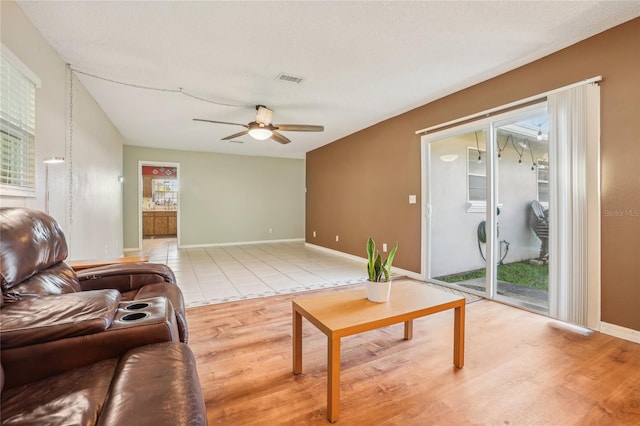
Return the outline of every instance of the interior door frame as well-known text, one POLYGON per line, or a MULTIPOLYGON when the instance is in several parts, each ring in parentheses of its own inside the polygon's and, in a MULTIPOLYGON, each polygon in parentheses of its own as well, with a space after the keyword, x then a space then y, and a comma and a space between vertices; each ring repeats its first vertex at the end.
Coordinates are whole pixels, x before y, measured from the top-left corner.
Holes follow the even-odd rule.
POLYGON ((180 163, 143 160, 139 160, 138 163, 137 179, 138 183, 138 195, 137 199, 138 213, 138 247, 143 251, 143 197, 143 182, 142 167, 143 165, 147 166, 170 167, 176 168, 176 177, 178 188, 176 212, 177 230, 177 246, 181 247, 181 228, 180 224, 181 210, 181 187, 180 178, 181 174, 180 169, 180 163))

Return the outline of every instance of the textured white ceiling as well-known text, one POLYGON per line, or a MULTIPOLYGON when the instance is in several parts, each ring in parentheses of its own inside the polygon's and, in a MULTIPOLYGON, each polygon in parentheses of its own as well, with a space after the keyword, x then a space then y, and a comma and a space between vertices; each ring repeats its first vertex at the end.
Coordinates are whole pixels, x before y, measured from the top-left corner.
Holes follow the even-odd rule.
POLYGON ((210 2, 18 1, 22 8, 48 41, 73 68, 116 81, 152 87, 183 90, 198 97, 245 107, 227 107, 197 100, 178 93, 153 91, 113 83, 79 74, 79 78, 125 138, 126 144, 161 148, 300 158, 311 150, 403 112, 525 64, 640 15, 640 1, 521 1, 499 2, 473 1, 374 2, 320 1, 259 2, 221 1, 210 2), (219 140, 223 137, 241 131, 241 127, 194 122, 193 117, 242 123, 254 121, 256 104, 263 104, 274 110, 274 123, 325 125, 324 133, 282 132, 294 142, 284 146, 272 141, 256 141, 245 135, 239 144, 219 140), (276 76, 282 72, 305 78, 301 85, 275 80, 276 76))

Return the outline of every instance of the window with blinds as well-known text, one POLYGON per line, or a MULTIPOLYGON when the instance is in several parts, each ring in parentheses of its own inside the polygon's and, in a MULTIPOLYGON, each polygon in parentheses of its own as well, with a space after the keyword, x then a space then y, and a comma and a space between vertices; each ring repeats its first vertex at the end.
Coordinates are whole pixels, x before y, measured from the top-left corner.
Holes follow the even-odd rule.
POLYGON ((473 147, 467 147, 467 184, 468 182, 467 200, 470 205, 477 204, 481 204, 483 207, 482 211, 484 211, 484 206, 486 206, 486 201, 487 197, 486 192, 486 150, 473 147))
POLYGON ((0 58, 0 139, 1 143, 0 152, 0 195, 30 197, 35 196, 35 89, 39 82, 32 77, 32 73, 3 46, 2 54, 0 58))

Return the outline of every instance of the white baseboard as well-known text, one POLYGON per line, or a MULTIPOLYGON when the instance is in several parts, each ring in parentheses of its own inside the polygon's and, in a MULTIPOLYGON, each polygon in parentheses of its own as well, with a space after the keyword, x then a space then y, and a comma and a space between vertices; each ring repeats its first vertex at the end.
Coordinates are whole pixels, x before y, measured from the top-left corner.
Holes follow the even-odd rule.
POLYGON ((640 331, 635 330, 613 324, 611 324, 604 322, 600 322, 600 332, 609 335, 630 341, 636 343, 640 343, 640 331))
POLYGON ((272 243, 293 242, 300 242, 305 240, 302 238, 297 238, 293 239, 285 239, 271 240, 249 241, 239 242, 217 243, 204 244, 186 245, 181 245, 177 248, 203 248, 210 247, 233 246, 239 245, 260 244, 272 243))
MULTIPOLYGON (((309 248, 321 251, 352 260, 363 263, 363 267, 368 262, 366 258, 357 256, 336 250, 320 246, 305 242, 305 246, 309 248)), ((406 276, 406 277, 422 281, 426 281, 424 275, 411 271, 406 270, 392 266, 392 274, 406 276)))
POLYGON ((136 251, 140 251, 140 248, 138 247, 134 248, 125 248, 124 247, 123 252, 136 251))

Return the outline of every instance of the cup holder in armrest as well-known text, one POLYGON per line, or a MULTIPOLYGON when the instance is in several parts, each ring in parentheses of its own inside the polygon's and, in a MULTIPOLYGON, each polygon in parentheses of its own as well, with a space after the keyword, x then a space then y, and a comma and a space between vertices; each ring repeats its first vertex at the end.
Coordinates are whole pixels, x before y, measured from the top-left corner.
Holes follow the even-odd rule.
POLYGON ((165 297, 157 297, 135 300, 120 301, 118 308, 115 313, 110 329, 117 329, 144 326, 148 326, 151 324, 161 323, 165 322, 170 311, 168 310, 169 302, 165 297))
POLYGON ((143 302, 141 303, 136 303, 128 305, 124 308, 127 310, 138 310, 146 308, 149 306, 149 303, 143 302))
POLYGON ((142 319, 148 316, 148 314, 143 312, 136 312, 134 313, 127 314, 123 316, 122 316, 121 320, 124 321, 133 321, 142 319))

